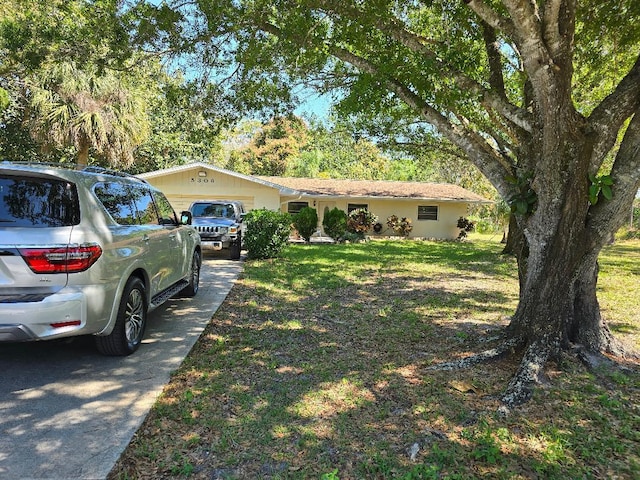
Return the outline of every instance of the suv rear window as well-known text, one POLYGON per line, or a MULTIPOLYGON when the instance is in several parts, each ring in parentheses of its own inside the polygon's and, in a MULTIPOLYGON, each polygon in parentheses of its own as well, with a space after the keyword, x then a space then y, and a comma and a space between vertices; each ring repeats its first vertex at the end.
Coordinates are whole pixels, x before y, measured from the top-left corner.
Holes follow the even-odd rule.
POLYGON ((114 183, 99 183, 94 190, 95 194, 116 222, 121 225, 141 225, 176 224, 176 219, 173 210, 169 203, 160 193, 156 193, 155 201, 163 200, 165 202, 156 204, 150 190, 146 186, 138 185, 114 183), (158 219, 160 214, 162 218, 158 219))
POLYGON ((7 175, 0 175, 0 224, 4 227, 55 227, 77 225, 79 221, 79 205, 76 187, 73 183, 58 179, 34 177, 26 178, 7 175))

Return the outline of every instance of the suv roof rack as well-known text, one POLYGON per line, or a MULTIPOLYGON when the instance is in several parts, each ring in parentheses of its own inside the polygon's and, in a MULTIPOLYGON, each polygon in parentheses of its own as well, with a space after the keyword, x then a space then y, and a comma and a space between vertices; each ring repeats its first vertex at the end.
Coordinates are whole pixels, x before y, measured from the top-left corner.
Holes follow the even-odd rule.
POLYGON ((82 166, 81 170, 90 173, 101 173, 116 176, 128 178, 133 178, 142 182, 147 183, 146 181, 126 172, 124 172, 117 170, 100 166, 88 166, 84 165, 86 166, 82 166))
POLYGON ((99 173, 126 178, 134 179, 143 183, 148 183, 147 181, 131 174, 110 168, 94 165, 87 165, 72 163, 53 162, 31 161, 22 161, 4 160, 0 165, 5 164, 23 165, 32 166, 43 166, 59 168, 63 168, 90 173, 99 173))

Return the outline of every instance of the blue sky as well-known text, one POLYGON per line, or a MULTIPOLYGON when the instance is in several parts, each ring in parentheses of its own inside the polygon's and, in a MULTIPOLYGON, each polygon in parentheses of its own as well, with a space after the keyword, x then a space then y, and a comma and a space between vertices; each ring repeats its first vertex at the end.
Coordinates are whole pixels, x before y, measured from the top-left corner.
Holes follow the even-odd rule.
POLYGON ((303 102, 295 111, 296 115, 303 116, 308 116, 311 114, 323 119, 327 119, 331 105, 331 98, 326 95, 320 95, 313 91, 310 90, 304 91, 299 94, 303 102))

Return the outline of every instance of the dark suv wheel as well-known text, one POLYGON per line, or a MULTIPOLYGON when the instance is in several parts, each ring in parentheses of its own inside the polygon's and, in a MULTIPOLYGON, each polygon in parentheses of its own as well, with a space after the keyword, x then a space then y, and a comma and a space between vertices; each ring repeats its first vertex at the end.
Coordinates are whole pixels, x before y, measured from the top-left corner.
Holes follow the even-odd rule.
POLYGON ((233 242, 230 246, 230 251, 229 255, 231 260, 236 260, 240 259, 241 255, 241 236, 239 233, 237 240, 233 242))

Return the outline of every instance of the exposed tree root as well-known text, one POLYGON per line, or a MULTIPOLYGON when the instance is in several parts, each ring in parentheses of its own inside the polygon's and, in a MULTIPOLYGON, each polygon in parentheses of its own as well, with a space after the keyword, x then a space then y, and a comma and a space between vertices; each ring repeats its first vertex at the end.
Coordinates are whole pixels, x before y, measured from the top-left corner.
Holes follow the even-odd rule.
POLYGON ((640 355, 636 352, 624 350, 624 355, 619 355, 619 350, 614 353, 609 351, 601 352, 591 350, 581 345, 576 344, 571 347, 571 354, 575 356, 587 369, 598 376, 605 383, 609 383, 606 373, 614 371, 629 372, 637 368, 640 355), (604 354, 606 353, 616 356, 612 358, 604 354), (625 361, 630 359, 630 363, 625 361))
POLYGON ((460 359, 450 362, 444 362, 428 367, 429 370, 451 370, 464 369, 479 364, 484 363, 502 358, 505 355, 517 349, 523 345, 523 339, 519 338, 511 338, 506 340, 497 347, 460 359))
POLYGON ((609 354, 615 357, 621 358, 627 360, 635 361, 636 362, 640 360, 640 352, 633 350, 631 346, 630 348, 617 339, 611 335, 610 341, 601 349, 604 353, 609 354))
MULTIPOLYGON (((543 338, 526 346, 519 368, 510 381, 501 398, 503 405, 500 411, 505 414, 511 409, 525 403, 530 400, 536 386, 545 385, 549 383, 544 370, 547 362, 561 351, 560 343, 543 338)), ((445 362, 430 366, 428 370, 450 370, 465 369, 475 365, 500 359, 507 354, 523 347, 525 343, 524 338, 514 337, 505 340, 497 347, 460 359, 450 362, 445 362)), ((603 370, 610 371, 616 369, 623 371, 630 368, 600 352, 589 349, 581 345, 573 344, 567 353, 578 359, 591 371, 596 373, 603 370)), ((624 358, 632 358, 636 361, 640 358, 637 353, 626 351, 624 358)))
POLYGON ((559 351, 559 344, 542 340, 531 343, 532 344, 528 345, 519 366, 518 370, 512 378, 501 398, 501 400, 506 407, 511 408, 525 403, 531 398, 534 389, 536 385, 549 383, 544 373, 544 368, 547 362, 553 353, 559 351))
POLYGON ((600 352, 594 352, 587 349, 581 345, 573 345, 571 351, 590 371, 594 371, 604 366, 609 368, 614 366, 617 363, 600 352))

